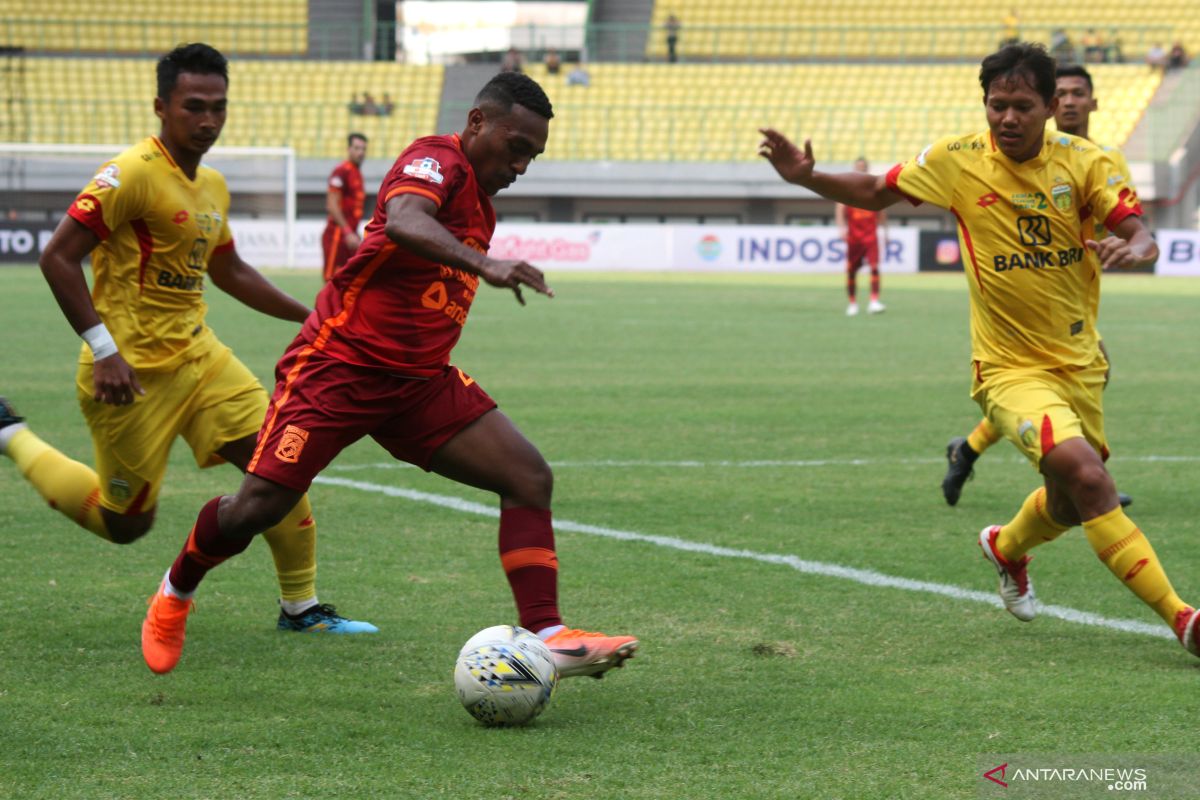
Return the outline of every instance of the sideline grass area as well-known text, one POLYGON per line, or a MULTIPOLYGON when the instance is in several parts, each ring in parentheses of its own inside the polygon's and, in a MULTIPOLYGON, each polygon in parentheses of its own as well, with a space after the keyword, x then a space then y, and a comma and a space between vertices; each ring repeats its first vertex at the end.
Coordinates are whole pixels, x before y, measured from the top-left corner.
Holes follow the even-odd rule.
MULTIPOLYGON (((490 519, 336 486, 315 486, 311 494, 320 528, 320 598, 383 629, 373 638, 323 638, 276 633, 273 571, 262 543, 218 570, 201 589, 181 666, 165 678, 147 672, 136 645, 145 602, 205 500, 238 484, 230 467, 198 472, 182 443, 175 449, 155 531, 129 547, 104 544, 47 510, 9 462, 0 459, 0 721, 0 798, 689 798, 964 798, 978 796, 980 753, 1170 753, 1191 750, 1199 663, 1171 641, 1045 619, 1024 626, 993 607, 801 574, 786 567, 559 532, 563 610, 573 625, 640 635, 644 649, 628 668, 602 681, 567 680, 543 717, 527 730, 483 730, 462 711, 452 691, 451 669, 458 646, 477 629, 513 619, 490 519)), ((995 580, 973 544, 981 526, 1009 519, 1037 478, 1006 444, 984 458, 957 509, 944 506, 939 489, 945 440, 969 431, 979 413, 967 397, 967 313, 962 276, 885 276, 886 315, 846 319, 840 277, 553 275, 558 298, 520 308, 506 292, 482 289, 454 361, 484 385, 557 467, 555 515, 561 519, 832 563, 991 592, 995 580), (738 466, 715 462, 833 460, 825 466, 738 466)), ((1124 276, 1107 280, 1102 327, 1116 367, 1107 399, 1114 474, 1184 598, 1200 598, 1195 397, 1200 393, 1196 283, 1124 276)), ((72 389, 77 343, 34 268, 0 269, 0 385, 47 440, 87 462, 92 454, 72 389)), ((1157 621, 1102 568, 1077 530, 1040 552, 1032 568, 1043 600, 1113 617, 1157 621)), ((265 382, 295 327, 258 316, 212 291, 210 324, 265 382)), ((387 456, 374 444, 359 444, 328 474, 490 503, 490 498, 412 469, 376 468, 387 456)), ((315 276, 280 272, 273 279, 300 297, 316 292, 315 276)))

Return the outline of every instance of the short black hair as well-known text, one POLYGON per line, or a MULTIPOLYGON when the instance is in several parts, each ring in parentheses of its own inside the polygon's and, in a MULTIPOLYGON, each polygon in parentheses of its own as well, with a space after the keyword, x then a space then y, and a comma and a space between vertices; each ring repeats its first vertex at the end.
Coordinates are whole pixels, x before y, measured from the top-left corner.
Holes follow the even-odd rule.
POLYGON ((489 103, 499 106, 505 112, 511 111, 513 105, 520 105, 548 120, 553 118, 554 114, 550 100, 537 82, 523 73, 509 72, 502 72, 495 75, 477 94, 474 101, 475 106, 479 107, 489 103))
POLYGON ((1079 77, 1084 79, 1088 87, 1089 93, 1094 93, 1094 86, 1092 78, 1090 74, 1086 68, 1080 65, 1074 65, 1072 66, 1060 66, 1056 71, 1056 78, 1071 77, 1079 77))
POLYGON ((218 50, 204 43, 191 43, 178 46, 161 58, 157 64, 157 96, 165 101, 169 99, 170 94, 175 87, 180 73, 207 74, 219 74, 228 86, 228 61, 218 50))
POLYGON ((1056 94, 1056 61, 1041 44, 1023 42, 1006 46, 985 58, 982 63, 979 78, 983 89, 985 103, 990 85, 998 78, 1023 79, 1049 104, 1056 94))
POLYGON ((364 145, 368 143, 368 137, 362 133, 358 132, 351 132, 347 137, 347 147, 351 146, 356 139, 363 141, 364 145))

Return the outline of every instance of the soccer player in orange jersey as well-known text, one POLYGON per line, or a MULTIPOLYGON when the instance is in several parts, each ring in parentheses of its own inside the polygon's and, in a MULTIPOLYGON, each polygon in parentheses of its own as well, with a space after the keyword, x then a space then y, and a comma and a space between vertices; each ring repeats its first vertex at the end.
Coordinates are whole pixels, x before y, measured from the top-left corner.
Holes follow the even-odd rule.
POLYGON ((171 671, 181 655, 191 595, 209 570, 247 548, 253 537, 278 521, 339 452, 368 435, 396 458, 499 496, 499 557, 516 603, 520 624, 546 640, 561 676, 600 675, 633 655, 639 644, 633 636, 612 636, 565 628, 558 609, 557 560, 550 512, 553 476, 545 460, 473 378, 449 363, 451 351, 459 338, 481 281, 512 290, 523 305, 522 287, 553 297, 541 271, 524 261, 497 260, 486 256, 496 223, 491 197, 514 182, 545 149, 553 109, 542 88, 525 74, 504 71, 481 89, 461 134, 420 138, 403 151, 384 180, 362 246, 319 293, 315 310, 278 364, 275 394, 244 481, 236 495, 214 498, 203 509, 175 562, 153 596, 142 631, 142 654, 151 671, 171 671))
POLYGON ((1138 197, 1110 155, 1086 139, 1045 129, 1057 106, 1054 61, 1041 45, 1010 45, 983 59, 980 74, 988 130, 938 139, 911 160, 895 166, 885 175, 829 174, 816 171, 811 141, 801 149, 775 130, 765 129, 760 151, 783 178, 840 203, 878 210, 901 201, 930 202, 953 212, 958 224, 970 301, 972 354, 971 393, 991 422, 1021 450, 1043 477, 1043 485, 1031 492, 1009 524, 984 526, 978 541, 984 556, 1000 577, 1000 596, 1007 610, 1023 622, 1035 618, 1038 608, 1028 569, 1028 552, 1080 524, 1093 551, 1120 582, 1161 616, 1190 654, 1200 655, 1195 610, 1176 594, 1147 538, 1119 504, 1116 487, 1104 464, 1108 454, 1101 402, 1106 365, 1096 330, 1101 270, 1153 264, 1159 251, 1142 221, 1138 197), (1090 218, 1101 220, 1114 235, 1096 239, 1090 218))
MULTIPOLYGON (((41 268, 67 320, 84 341, 77 378, 77 397, 93 438, 97 470, 67 457, 38 438, 0 397, 0 447, 55 510, 101 538, 119 544, 132 543, 151 529, 172 443, 183 436, 201 468, 227 462, 246 469, 269 401, 263 387, 205 323, 205 278, 247 306, 279 319, 303 322, 310 309, 273 285, 238 256, 229 225, 230 198, 223 175, 199 163, 220 134, 226 118, 227 62, 217 50, 199 43, 177 47, 158 62, 155 110, 162 123, 160 134, 146 139, 107 162, 74 201, 43 252, 41 268), (90 254, 95 286, 89 293, 81 262, 90 254)), ((315 525, 306 495, 299 495, 266 535, 275 561, 281 593, 278 627, 283 630, 347 633, 375 632, 375 626, 342 617, 316 597, 315 525)))
MULTIPOLYGON (((887 224, 886 211, 873 211, 835 204, 835 221, 846 243, 847 251, 847 292, 849 301, 846 311, 846 316, 856 316, 859 312, 856 275, 865 260, 870 266, 870 296, 868 310, 872 315, 887 310, 880 300, 880 252, 877 229, 887 224)), ((867 173, 869 169, 867 159, 859 157, 854 166, 856 172, 867 173)), ((884 251, 886 253, 887 241, 885 232, 884 251)))
MULTIPOLYGON (((1058 67, 1056 74, 1056 99, 1055 120, 1058 131, 1091 140, 1089 133, 1090 114, 1098 109, 1091 74, 1082 66, 1058 67)), ((974 463, 990 446, 1001 440, 1002 435, 985 415, 967 437, 952 438, 946 447, 947 469, 942 482, 943 497, 953 507, 958 501, 965 483, 973 474, 974 463)), ((1117 173, 1132 185, 1129 167, 1122 153, 1115 147, 1100 145, 1116 164, 1117 173)), ((1109 235, 1102 220, 1092 219, 1096 239, 1109 235)), ((1118 493, 1120 504, 1127 508, 1133 499, 1125 493, 1118 493)), ((1098 345, 1107 362, 1111 361, 1101 339, 1098 345)), ((1104 375, 1106 387, 1111 370, 1104 375)))
POLYGON ((334 273, 355 251, 360 243, 358 226, 363 214, 363 207, 365 195, 361 167, 367 152, 367 137, 360 133, 351 133, 347 138, 347 159, 334 168, 328 180, 326 206, 328 216, 327 224, 322 236, 323 264, 323 280, 328 283, 334 273))

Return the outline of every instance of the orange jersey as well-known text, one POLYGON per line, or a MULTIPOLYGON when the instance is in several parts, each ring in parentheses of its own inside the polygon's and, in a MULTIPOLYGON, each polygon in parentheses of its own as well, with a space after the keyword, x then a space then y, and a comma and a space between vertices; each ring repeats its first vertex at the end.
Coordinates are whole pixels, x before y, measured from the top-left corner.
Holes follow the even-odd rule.
MULTIPOLYGON (((149 137, 104 164, 67 210, 68 215, 93 231, 102 242, 92 253, 93 299, 97 312, 112 334, 124 359, 135 369, 170 369, 216 343, 216 338, 205 324, 204 279, 210 257, 216 252, 234 247, 228 220, 230 197, 223 175, 208 167, 200 166, 193 181, 178 167, 157 137, 149 137)), ((85 343, 81 351, 81 363, 92 363, 92 353, 85 343)))
MULTIPOLYGON (((328 188, 340 194, 340 209, 349 227, 356 230, 363 215, 365 195, 363 180, 359 167, 352 162, 347 160, 338 165, 331 173, 328 183, 328 188)), ((333 222, 332 217, 328 221, 333 222)))
POLYGON ((878 212, 848 206, 844 208, 844 216, 847 227, 847 240, 860 243, 869 244, 877 241, 877 229, 879 216, 878 212))

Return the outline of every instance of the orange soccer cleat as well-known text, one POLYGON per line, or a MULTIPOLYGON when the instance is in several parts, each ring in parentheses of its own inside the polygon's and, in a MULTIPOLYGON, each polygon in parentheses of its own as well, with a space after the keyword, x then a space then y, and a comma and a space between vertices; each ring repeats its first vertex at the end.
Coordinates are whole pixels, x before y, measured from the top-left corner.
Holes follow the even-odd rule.
POLYGON ((600 678, 611 668, 622 666, 625 660, 634 656, 639 644, 638 640, 631 636, 609 636, 601 633, 565 628, 545 639, 545 643, 550 650, 561 678, 585 675, 600 678))
POLYGON ((149 606, 142 628, 141 640, 143 657, 148 667, 157 674, 164 674, 172 670, 179 661, 184 644, 187 615, 195 604, 190 600, 183 600, 164 593, 160 588, 148 602, 149 606))

